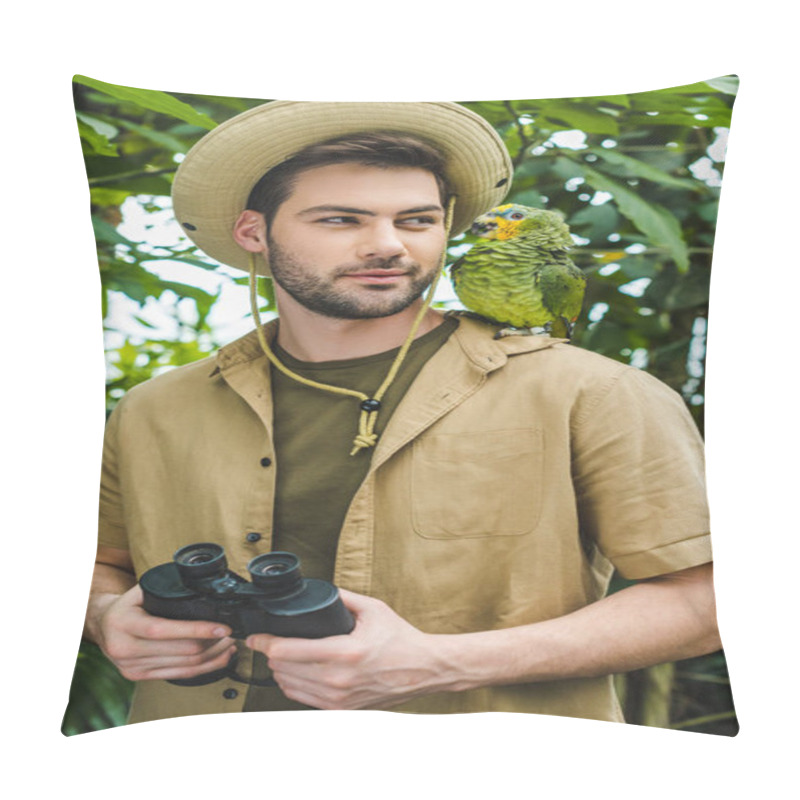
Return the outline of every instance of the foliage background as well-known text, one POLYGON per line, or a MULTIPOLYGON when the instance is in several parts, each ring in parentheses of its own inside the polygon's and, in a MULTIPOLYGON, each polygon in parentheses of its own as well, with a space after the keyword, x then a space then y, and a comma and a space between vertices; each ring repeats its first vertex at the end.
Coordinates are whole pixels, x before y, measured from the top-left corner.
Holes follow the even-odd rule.
MULTIPOLYGON (((711 258, 726 140, 738 79, 731 76, 654 92, 584 98, 465 102, 493 125, 506 142, 516 168, 509 201, 564 211, 577 243, 573 258, 589 277, 584 313, 575 334, 575 344, 645 369, 681 393, 702 432, 705 360, 711 258)), ((205 356, 250 326, 242 293, 247 280, 236 271, 210 261, 169 225, 171 179, 183 154, 211 127, 263 100, 157 92, 113 85, 78 76, 74 82, 76 112, 91 194, 91 209, 100 266, 108 364, 107 407, 109 411, 128 388, 165 370, 205 356)), ((738 732, 723 652, 617 677, 629 722, 728 735, 738 732)), ((93 645, 82 643, 63 729, 67 735, 122 724, 131 690, 93 645)), ((260 286, 265 314, 275 309, 268 281, 260 286)), ((471 241, 469 236, 450 242, 453 257, 464 251, 471 241)), ((459 307, 451 294, 437 295, 439 307, 459 307)))

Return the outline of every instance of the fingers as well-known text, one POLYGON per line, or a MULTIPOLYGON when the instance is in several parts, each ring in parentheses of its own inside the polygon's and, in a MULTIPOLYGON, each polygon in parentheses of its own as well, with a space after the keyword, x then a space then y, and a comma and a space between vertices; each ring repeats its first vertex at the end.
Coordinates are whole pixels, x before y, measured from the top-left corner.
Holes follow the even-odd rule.
POLYGON ((230 647, 234 641, 228 637, 224 637, 220 639, 154 639, 144 638, 124 632, 112 632, 105 638, 105 649, 107 654, 111 659, 116 661, 133 658, 166 657, 177 657, 191 659, 200 659, 212 657, 222 649, 230 647))
POLYGON ((204 653, 202 657, 169 657, 139 658, 119 661, 117 665, 122 675, 130 680, 166 680, 186 678, 191 678, 224 668, 228 664, 236 649, 234 645, 228 644, 222 648, 222 652, 217 653, 215 648, 204 653), (214 657, 208 658, 209 652, 213 653, 214 657))
POLYGON ((204 666, 219 659, 224 655, 229 655, 235 650, 235 646, 230 639, 225 639, 204 650, 190 654, 180 654, 172 655, 165 653, 159 653, 149 656, 138 654, 129 658, 120 658, 118 662, 129 667, 135 665, 143 669, 150 670, 161 667, 175 668, 183 666, 189 668, 204 666))
POLYGON ((112 620, 122 620, 126 631, 129 635, 148 640, 205 639, 217 639, 231 635, 230 627, 215 622, 192 620, 173 620, 154 616, 146 612, 142 607, 143 597, 141 587, 137 584, 120 597, 108 614, 112 620))
MULTIPOLYGON (((212 661, 219 659, 221 655, 231 653, 235 648, 235 643, 230 637, 221 640, 204 644, 201 648, 184 647, 176 650, 174 656, 162 651, 154 656, 141 656, 137 659, 149 667, 152 667, 161 662, 165 666, 178 666, 182 665, 190 666, 206 664, 212 661)), ((192 645, 192 641, 181 643, 192 645)))
POLYGON ((230 635, 230 628, 215 622, 201 621, 171 620, 152 616, 142 609, 132 611, 126 621, 127 625, 126 629, 129 635, 148 640, 162 641, 167 640, 194 639, 219 639, 230 635))

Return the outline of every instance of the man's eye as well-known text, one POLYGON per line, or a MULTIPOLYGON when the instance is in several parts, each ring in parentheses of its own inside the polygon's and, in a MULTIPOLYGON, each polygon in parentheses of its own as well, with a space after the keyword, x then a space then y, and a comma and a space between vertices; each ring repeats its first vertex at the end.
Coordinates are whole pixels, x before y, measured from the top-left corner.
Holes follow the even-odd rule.
POLYGON ((343 224, 349 224, 356 223, 358 220, 354 217, 338 216, 333 217, 319 218, 316 222, 336 225, 343 224))
POLYGON ((404 218, 399 221, 402 224, 421 226, 427 226, 436 224, 437 220, 435 218, 427 216, 417 216, 419 217, 408 218, 404 218))

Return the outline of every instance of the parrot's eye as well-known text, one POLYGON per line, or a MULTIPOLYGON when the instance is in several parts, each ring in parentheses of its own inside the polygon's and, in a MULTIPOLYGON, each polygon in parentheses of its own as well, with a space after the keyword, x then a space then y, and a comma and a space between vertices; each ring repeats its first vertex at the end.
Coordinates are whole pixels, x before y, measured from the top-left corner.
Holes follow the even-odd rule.
POLYGON ((520 220, 524 218, 524 214, 523 214, 519 212, 516 212, 510 215, 510 219, 516 220, 520 220))

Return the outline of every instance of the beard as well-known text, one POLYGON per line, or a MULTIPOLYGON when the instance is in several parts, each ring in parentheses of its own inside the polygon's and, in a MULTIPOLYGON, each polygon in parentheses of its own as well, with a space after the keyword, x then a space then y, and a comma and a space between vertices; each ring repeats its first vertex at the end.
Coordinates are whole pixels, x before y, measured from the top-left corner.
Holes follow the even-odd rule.
POLYGON ((358 265, 337 267, 328 275, 320 275, 309 265, 301 262, 275 242, 272 238, 268 236, 269 266, 273 279, 284 291, 305 308, 324 316, 340 319, 372 319, 391 316, 406 309, 429 287, 435 277, 438 266, 426 272, 417 262, 405 260, 399 257, 388 259, 375 259, 358 265), (344 278, 348 275, 381 269, 402 270, 407 274, 400 279, 401 285, 368 285, 346 288, 339 279, 344 278))

